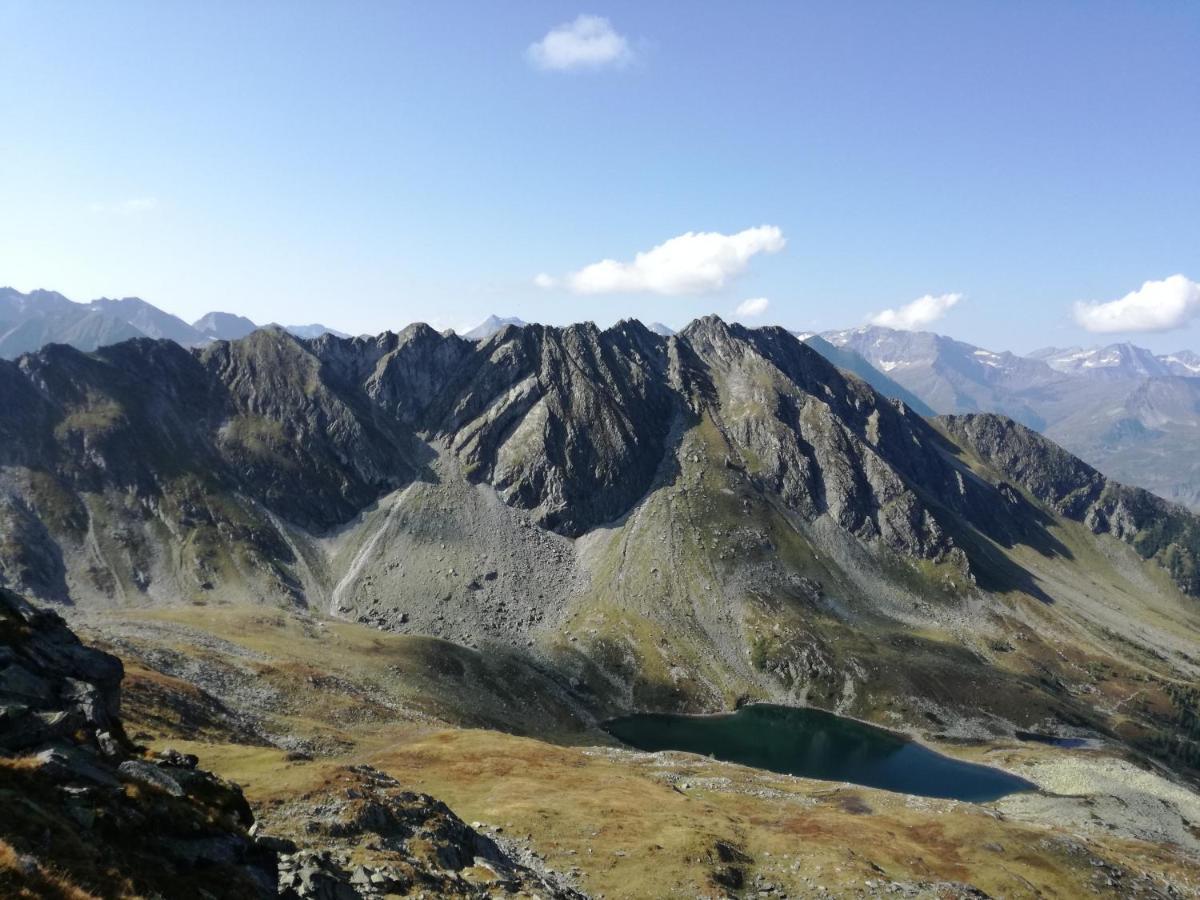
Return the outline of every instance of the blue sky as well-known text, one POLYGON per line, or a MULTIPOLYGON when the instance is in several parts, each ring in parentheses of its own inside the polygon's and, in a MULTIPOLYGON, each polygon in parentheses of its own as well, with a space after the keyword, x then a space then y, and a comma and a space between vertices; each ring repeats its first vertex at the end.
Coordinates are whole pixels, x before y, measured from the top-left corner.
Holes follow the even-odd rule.
MULTIPOLYGON (((258 321, 323 322, 353 332, 396 328, 416 319, 456 328, 494 312, 557 324, 588 318, 605 325, 628 315, 678 326, 707 311, 733 318, 743 300, 766 298, 767 310, 748 320, 811 329, 854 325, 925 296, 962 295, 930 327, 989 347, 1020 349, 1131 338, 1162 351, 1200 345, 1200 299, 1169 296, 1184 312, 1114 320, 1167 331, 1088 333, 1073 316, 1073 303, 1111 301, 1178 272, 1200 281, 1200 7, 1194 3, 815 3, 695 4, 162 2, 93 4, 0 0, 0 284, 58 289, 75 299, 136 294, 190 320, 213 308, 241 312, 258 321), (529 47, 584 14, 605 18, 608 62, 556 69, 529 47), (637 255, 692 231, 731 237, 763 226, 777 229, 779 240, 754 238, 731 260, 721 239, 670 245, 668 266, 703 268, 660 277, 630 264, 637 255), (598 282, 586 268, 607 258, 618 265, 598 282)), ((1135 298, 1144 313, 1162 298, 1153 291, 1135 298)))

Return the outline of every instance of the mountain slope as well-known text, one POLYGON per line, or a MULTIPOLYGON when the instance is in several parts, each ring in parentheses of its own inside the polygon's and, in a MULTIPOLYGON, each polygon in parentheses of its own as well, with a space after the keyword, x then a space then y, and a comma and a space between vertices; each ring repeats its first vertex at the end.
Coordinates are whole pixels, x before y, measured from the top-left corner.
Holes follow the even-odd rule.
POLYGON ((1195 518, 1141 491, 1116 487, 1048 443, 997 419, 933 423, 840 370, 782 328, 747 329, 709 317, 668 338, 630 321, 612 327, 508 327, 479 342, 417 326, 372 338, 299 340, 276 328, 191 351, 166 342, 134 341, 88 355, 56 346, 0 367, 7 390, 0 404, 0 533, 0 575, 39 598, 86 605, 255 602, 319 610, 392 630, 516 652, 550 675, 588 718, 637 708, 713 710, 746 698, 808 702, 887 722, 938 726, 956 734, 1067 727, 1117 735, 1139 749, 1186 762, 1192 743, 1165 750, 1155 742, 1180 713, 1175 687, 1198 677, 1195 518), (1019 448, 1025 469, 995 451, 992 427, 1019 448), (1048 492, 1031 473, 1061 471, 1070 490, 1048 492), (1150 683, 1143 706, 1120 706, 1122 691, 1150 683))
POLYGON ((1031 353, 1030 357, 1044 361, 1057 371, 1072 373, 1086 373, 1111 377, 1148 377, 1172 374, 1170 364, 1150 351, 1127 342, 1086 349, 1077 347, 1066 349, 1048 348, 1031 353))
POLYGON ((140 330, 119 318, 80 304, 71 304, 67 308, 49 310, 39 309, 33 313, 4 321, 0 318, 0 358, 13 359, 24 353, 33 352, 50 343, 66 344, 88 351, 107 345, 143 336, 140 330))

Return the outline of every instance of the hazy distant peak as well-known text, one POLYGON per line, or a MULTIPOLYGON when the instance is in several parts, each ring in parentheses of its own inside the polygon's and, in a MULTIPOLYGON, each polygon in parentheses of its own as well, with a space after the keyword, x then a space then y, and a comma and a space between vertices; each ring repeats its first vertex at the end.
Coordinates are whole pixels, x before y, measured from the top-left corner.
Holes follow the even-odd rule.
POLYGON ((286 330, 295 336, 306 339, 314 339, 325 334, 330 334, 336 337, 347 338, 352 336, 348 334, 329 327, 319 323, 312 323, 305 325, 292 325, 284 326, 286 330))
POLYGON ((183 320, 138 297, 126 297, 118 299, 103 297, 92 301, 86 306, 89 310, 103 312, 114 316, 128 323, 150 338, 172 340, 184 346, 191 346, 204 343, 208 340, 207 336, 183 320))
POLYGON ((235 340, 246 336, 255 330, 258 326, 248 318, 235 314, 217 311, 213 311, 200 318, 193 323, 193 327, 208 337, 218 340, 235 340))
POLYGON ((508 325, 520 327, 525 326, 527 323, 518 317, 499 317, 491 314, 485 321, 461 336, 467 339, 472 340, 481 340, 490 337, 508 325))
POLYGON ((677 331, 662 323, 658 322, 654 322, 649 325, 649 330, 659 335, 667 337, 675 335, 677 331))

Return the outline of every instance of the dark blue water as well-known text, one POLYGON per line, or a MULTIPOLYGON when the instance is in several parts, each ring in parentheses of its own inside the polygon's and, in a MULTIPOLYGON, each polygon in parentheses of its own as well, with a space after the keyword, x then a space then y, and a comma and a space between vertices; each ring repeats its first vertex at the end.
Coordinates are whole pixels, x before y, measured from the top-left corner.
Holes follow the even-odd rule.
POLYGON ((776 772, 831 781, 847 782, 909 794, 984 803, 1035 786, 1025 780, 996 769, 948 758, 898 734, 819 710, 755 704, 725 715, 703 716, 637 714, 608 721, 604 729, 623 742, 643 751, 679 750, 776 772))

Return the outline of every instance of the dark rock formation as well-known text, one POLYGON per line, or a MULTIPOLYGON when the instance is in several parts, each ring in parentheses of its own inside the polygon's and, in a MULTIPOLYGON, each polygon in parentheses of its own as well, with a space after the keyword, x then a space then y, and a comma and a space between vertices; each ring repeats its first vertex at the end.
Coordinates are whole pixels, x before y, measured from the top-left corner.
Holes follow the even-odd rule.
POLYGON ((154 894, 177 897, 249 897, 274 895, 275 859, 247 834, 253 815, 239 789, 196 767, 196 758, 175 754, 149 758, 124 735, 119 716, 122 663, 111 655, 82 645, 54 612, 37 609, 13 593, 0 588, 0 808, 0 845, 7 845, 29 862, 25 873, 0 870, 0 893, 14 892, 52 870, 83 887, 110 896, 154 894))

